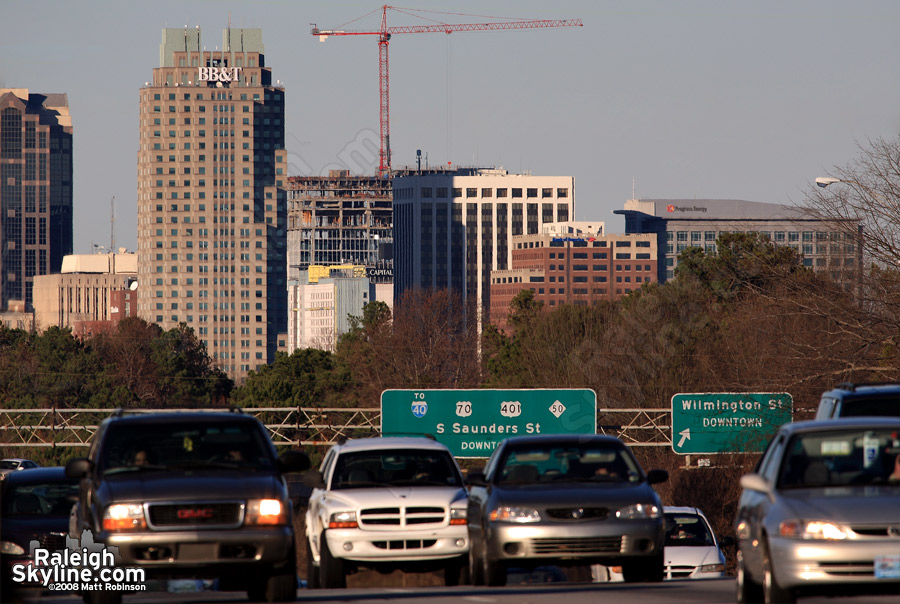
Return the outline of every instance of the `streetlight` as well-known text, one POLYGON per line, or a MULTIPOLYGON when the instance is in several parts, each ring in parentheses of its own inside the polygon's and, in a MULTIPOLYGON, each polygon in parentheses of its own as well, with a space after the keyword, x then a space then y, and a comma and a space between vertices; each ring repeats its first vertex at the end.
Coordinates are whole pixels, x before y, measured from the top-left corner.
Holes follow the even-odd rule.
MULTIPOLYGON (((863 257, 863 225, 857 221, 857 256, 856 260, 857 294, 860 299, 862 298, 862 277, 861 273, 863 257)), ((883 203, 884 198, 878 193, 866 186, 854 180, 846 180, 833 177, 817 177, 815 180, 817 186, 823 188, 838 182, 860 187, 867 193, 873 196, 883 203)))
POLYGON ((837 182, 848 182, 837 178, 831 177, 816 177, 815 181, 818 187, 824 188, 828 186, 837 182))

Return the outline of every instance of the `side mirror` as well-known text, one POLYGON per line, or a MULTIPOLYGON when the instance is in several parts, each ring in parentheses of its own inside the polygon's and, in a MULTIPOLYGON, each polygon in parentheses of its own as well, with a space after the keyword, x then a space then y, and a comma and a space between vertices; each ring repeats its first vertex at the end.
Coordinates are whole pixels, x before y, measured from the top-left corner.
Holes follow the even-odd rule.
POLYGON ((487 486, 486 477, 484 473, 483 468, 471 470, 467 473, 466 480, 466 484, 472 486, 487 486))
POLYGON ((323 474, 317 470, 307 470, 302 476, 303 484, 310 488, 324 488, 325 486, 323 474))
POLYGON ((656 484, 664 482, 668 480, 669 476, 668 472, 665 470, 654 469, 649 471, 647 475, 647 479, 649 484, 656 484))
POLYGON ((308 456, 302 451, 292 449, 281 454, 278 459, 278 464, 279 468, 282 473, 301 472, 309 469, 311 464, 308 456))
POLYGON ((761 476, 755 473, 750 473, 741 477, 740 481, 740 485, 743 489, 753 491, 759 492, 766 495, 770 501, 775 502, 775 496, 768 482, 761 476))
POLYGON ((88 458, 75 458, 68 462, 65 467, 65 473, 66 477, 74 479, 81 479, 87 476, 92 470, 94 465, 88 458))
POLYGON ((735 539, 730 535, 718 538, 719 547, 731 547, 735 545, 735 539))

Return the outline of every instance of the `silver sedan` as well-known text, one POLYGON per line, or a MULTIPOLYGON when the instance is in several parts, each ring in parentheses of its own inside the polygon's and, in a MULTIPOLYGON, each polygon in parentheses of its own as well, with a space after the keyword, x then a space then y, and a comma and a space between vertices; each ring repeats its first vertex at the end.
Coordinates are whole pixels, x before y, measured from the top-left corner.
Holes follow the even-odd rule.
POLYGON ((646 475, 628 448, 616 438, 605 436, 565 435, 542 435, 506 439, 498 446, 484 470, 470 472, 467 481, 470 486, 467 515, 470 540, 470 574, 474 584, 504 585, 509 567, 532 568, 541 565, 607 564, 622 565, 625 581, 658 581, 663 579, 663 544, 664 534, 661 502, 650 484, 668 479, 665 471, 655 470, 646 475))
POLYGON ((735 522, 738 544, 737 567, 737 601, 795 602, 797 596, 812 593, 847 593, 880 592, 900 594, 900 419, 871 417, 794 423, 783 426, 770 443, 755 470, 741 479, 743 489, 735 522))

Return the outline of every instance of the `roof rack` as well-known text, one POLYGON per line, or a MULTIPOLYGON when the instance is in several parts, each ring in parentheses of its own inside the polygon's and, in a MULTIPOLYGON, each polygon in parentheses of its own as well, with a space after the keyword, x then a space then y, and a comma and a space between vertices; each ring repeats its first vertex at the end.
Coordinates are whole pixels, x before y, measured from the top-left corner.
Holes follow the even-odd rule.
POLYGON ((853 392, 860 387, 877 386, 900 386, 900 382, 894 381, 888 381, 884 382, 865 382, 861 383, 845 382, 840 383, 836 388, 853 392))

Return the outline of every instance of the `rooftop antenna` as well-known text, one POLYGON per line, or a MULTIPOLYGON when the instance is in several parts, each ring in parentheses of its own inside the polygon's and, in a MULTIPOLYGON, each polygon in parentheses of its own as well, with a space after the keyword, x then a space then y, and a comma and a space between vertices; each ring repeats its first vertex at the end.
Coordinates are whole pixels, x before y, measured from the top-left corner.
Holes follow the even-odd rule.
POLYGON ((110 232, 111 240, 110 246, 110 250, 113 254, 116 249, 115 234, 115 222, 116 218, 115 213, 115 196, 112 196, 111 201, 111 214, 110 223, 111 227, 110 232))

